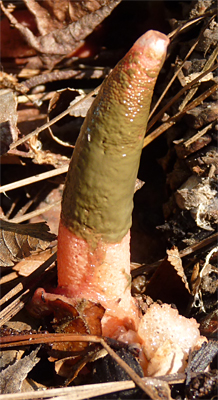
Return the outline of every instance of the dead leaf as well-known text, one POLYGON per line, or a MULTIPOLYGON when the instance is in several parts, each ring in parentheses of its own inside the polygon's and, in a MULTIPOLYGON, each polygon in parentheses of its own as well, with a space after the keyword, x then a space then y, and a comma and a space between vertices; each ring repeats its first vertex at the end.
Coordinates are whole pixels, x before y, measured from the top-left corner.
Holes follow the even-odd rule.
MULTIPOLYGON (((8 349, 10 350, 1 351, 0 358, 0 365, 1 371, 13 363, 17 360, 19 356, 18 355, 18 351, 14 349, 12 350, 8 349)), ((20 350, 21 354, 23 355, 24 350, 20 350)))
MULTIPOLYGON (((51 68, 66 56, 72 53, 78 46, 82 44, 84 39, 108 16, 110 15, 113 10, 122 0, 108 0, 106 5, 104 5, 96 11, 86 14, 79 20, 68 25, 60 29, 51 29, 51 22, 48 16, 47 16, 42 28, 43 34, 40 36, 35 36, 31 30, 27 27, 18 22, 8 9, 4 7, 2 1, 0 2, 2 10, 14 27, 17 28, 26 40, 30 47, 31 47, 39 53, 44 64, 49 68, 51 68), (48 33, 44 34, 46 24, 48 24, 48 33)), ((40 23, 45 17, 45 13, 40 5, 33 0, 26 0, 26 4, 30 9, 30 4, 35 15, 40 12, 40 23)))
MULTIPOLYGON (((201 283, 200 287, 203 293, 209 293, 211 294, 216 293, 216 292, 218 288, 218 268, 208 263, 204 269, 203 274, 201 278, 201 283)), ((216 257, 217 257, 218 253, 216 251, 215 256, 216 257)))
POLYGON ((80 104, 71 110, 69 114, 75 117, 81 117, 85 118, 88 111, 91 106, 92 102, 93 103, 95 96, 84 98, 86 94, 85 93, 83 90, 78 90, 78 96, 76 96, 74 100, 70 103, 71 106, 76 103, 82 99, 84 99, 84 101, 80 104))
MULTIPOLYGON (((6 323, 1 327, 0 328, 0 338, 7 337, 5 336, 10 337, 15 335, 30 333, 34 332, 28 324, 20 321, 10 321, 6 323)), ((0 368, 1 372, 3 370, 17 361, 21 359, 23 355, 25 350, 23 349, 4 349, 6 350, 0 352, 0 368)))
POLYGON ((1 155, 7 152, 10 148, 10 144, 17 140, 18 136, 17 119, 17 98, 11 89, 1 89, 0 92, 0 153, 1 155))
POLYGON ((212 122, 217 119, 218 111, 218 102, 209 103, 205 103, 189 111, 187 111, 186 115, 186 119, 189 126, 195 129, 199 129, 203 126, 208 124, 212 122))
POLYGON ((154 300, 160 300, 165 303, 172 303, 176 305, 180 313, 185 311, 190 299, 190 292, 187 280, 184 271, 178 249, 174 246, 172 249, 167 251, 168 255, 159 266, 152 277, 146 288, 145 294, 149 296, 154 300))
POLYGON ((49 233, 49 227, 44 223, 40 223, 23 225, 17 224, 2 220, 0 220, 0 248, 1 252, 0 265, 3 267, 9 267, 13 266, 15 262, 19 261, 23 258, 29 256, 33 252, 38 252, 45 249, 49 246, 50 242, 56 239, 56 235, 49 233))
POLYGON ((4 89, 8 88, 9 89, 13 89, 14 91, 25 92, 26 90, 25 86, 19 83, 18 84, 18 79, 14 76, 1 71, 0 72, 0 89, 4 89))
POLYGON ((217 339, 218 329, 218 309, 214 310, 210 313, 208 314, 200 320, 200 329, 201 335, 204 335, 210 338, 214 338, 217 339))
POLYGON ((199 291, 199 287, 201 282, 201 280, 199 272, 199 262, 197 262, 194 266, 193 268, 191 277, 190 282, 190 288, 192 295, 194 295, 199 291))
MULTIPOLYGON (((88 13, 91 13, 97 10, 108 3, 108 1, 102 0, 83 0, 82 2, 78 0, 76 1, 69 1, 69 14, 71 18, 72 21, 76 21, 78 20, 88 13)), ((58 1, 60 0, 56 0, 56 3, 60 2, 58 1)), ((52 0, 49 1, 52 2, 52 0)))
POLYGON ((195 220, 197 226, 205 230, 213 231, 211 224, 215 224, 218 222, 217 207, 217 191, 213 184, 213 181, 209 177, 207 178, 191 175, 188 179, 177 191, 175 194, 175 199, 180 209, 186 210, 190 210, 191 215, 195 220))
POLYGON ((168 260, 174 268, 178 275, 181 279, 184 284, 186 289, 190 292, 186 276, 183 269, 182 262, 178 249, 175 247, 171 248, 173 249, 167 250, 168 258, 168 260))
MULTIPOLYGON (((57 299, 50 302, 50 306, 53 310, 54 314, 53 326, 56 333, 75 333, 82 334, 101 335, 101 320, 104 314, 104 310, 102 306, 86 300, 74 301, 74 305, 68 303, 62 299, 55 298, 57 299)), ((78 342, 70 343, 66 342, 64 343, 60 343, 54 344, 52 348, 55 349, 67 351, 79 351, 88 345, 86 343, 78 342)))
MULTIPOLYGON (((179 158, 185 158, 190 155, 190 154, 195 153, 201 149, 209 144, 212 140, 211 136, 209 135, 205 135, 193 141, 191 141, 191 143, 187 145, 188 144, 185 144, 189 142, 189 138, 185 137, 187 138, 178 141, 174 141, 175 145, 175 150, 179 158)), ((189 132, 190 139, 192 140, 193 136, 193 132, 191 129, 189 132)))
MULTIPOLYGON (((52 322, 53 329, 57 333, 84 335, 96 335, 100 336, 102 334, 101 321, 105 311, 101 305, 82 299, 83 300, 78 300, 67 298, 58 294, 50 293, 46 293, 44 289, 40 288, 35 292, 31 301, 28 305, 28 309, 29 313, 37 318, 40 318, 46 315, 53 314, 54 318, 52 322)), ((59 360, 55 366, 56 372, 60 375, 70 379, 74 379, 82 368, 91 360, 98 349, 88 342, 77 341, 79 342, 71 341, 67 342, 54 342, 51 346, 49 361, 53 362, 59 360)))
POLYGON ((93 12, 98 10, 102 6, 106 4, 105 0, 91 0, 76 1, 68 0, 45 0, 40 3, 34 0, 24 0, 29 10, 34 15, 36 22, 38 30, 41 35, 45 35, 55 29, 59 29, 68 23, 77 21, 85 15, 93 12))
POLYGON ((54 0, 52 3, 46 0, 44 0, 41 4, 37 1, 33 0, 24 0, 24 1, 30 12, 34 15, 37 27, 39 32, 42 36, 56 29, 59 29, 63 27, 63 22, 67 20, 67 13, 68 9, 67 5, 68 1, 64 0, 59 0, 59 8, 62 9, 62 14, 64 17, 64 19, 58 17, 57 13, 54 12, 57 7, 57 1, 54 0))
MULTIPOLYGON (((31 301, 28 305, 28 310, 33 317, 40 318, 47 315, 53 314, 54 318, 52 324, 56 333, 75 333, 80 334, 101 335, 101 320, 104 314, 104 309, 101 305, 82 299, 74 299, 65 297, 60 294, 48 293, 42 288, 37 288, 31 301)), ((87 343, 81 342, 65 342, 63 343, 55 343, 52 348, 57 350, 68 351, 82 351, 87 345, 87 343)))
POLYGON ((76 140, 78 136, 83 119, 86 115, 95 97, 83 98, 86 96, 85 92, 80 89, 76 89, 66 88, 55 93, 51 99, 49 103, 48 114, 47 120, 49 121, 56 117, 64 111, 70 106, 84 98, 84 101, 75 108, 66 116, 48 128, 52 138, 58 143, 66 147, 70 147, 74 148, 76 140))
POLYGON ((33 351, 28 355, 24 357, 24 358, 17 361, 12 365, 11 365, 4 370, 0 373, 0 390, 1 394, 12 393, 16 393, 21 391, 22 382, 23 382, 27 375, 40 360, 41 359, 37 357, 38 350, 39 352, 40 347, 37 348, 37 349, 33 351))
POLYGON ((36 254, 31 254, 30 256, 23 259, 14 266, 13 269, 14 270, 18 272, 19 276, 23 276, 26 277, 28 276, 34 271, 43 263, 53 254, 53 250, 52 249, 48 249, 46 250, 36 254))

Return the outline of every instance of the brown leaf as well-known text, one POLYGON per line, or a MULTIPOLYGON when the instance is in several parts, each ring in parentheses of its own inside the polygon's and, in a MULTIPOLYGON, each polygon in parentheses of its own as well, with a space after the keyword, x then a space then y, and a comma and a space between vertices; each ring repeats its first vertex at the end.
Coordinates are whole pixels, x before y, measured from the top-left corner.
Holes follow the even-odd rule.
MULTIPOLYGON (((188 139, 185 139, 181 141, 177 141, 180 143, 176 143, 176 141, 174 141, 175 145, 175 149, 178 157, 181 158, 185 158, 191 154, 196 152, 209 144, 212 140, 211 136, 208 135, 204 135, 204 136, 197 139, 192 142, 191 142, 190 146, 189 143, 187 146, 188 139)), ((193 132, 191 131, 192 137, 191 135, 190 140, 193 136, 193 132)), ((196 153, 195 156, 196 158, 196 153)))
POLYGON ((48 128, 52 138, 58 143, 66 147, 75 147, 75 143, 79 133, 82 121, 82 118, 84 118, 94 99, 94 97, 85 98, 85 92, 80 89, 72 89, 68 88, 59 91, 54 94, 49 103, 48 114, 47 120, 50 121, 51 120, 64 111, 70 106, 78 102, 79 100, 84 99, 83 102, 73 108, 69 115, 76 118, 73 118, 66 116, 59 121, 48 128), (83 117, 78 119, 77 117, 83 117))
MULTIPOLYGON (((91 13, 97 10, 110 2, 103 0, 86 0, 80 1, 82 0, 78 0, 76 1, 69 1, 69 14, 71 18, 72 21, 76 21, 83 17, 85 15, 89 13, 91 13)), ((47 0, 51 2, 53 0, 47 0)), ((57 4, 59 0, 56 0, 57 4)))
MULTIPOLYGON (((74 301, 75 304, 73 305, 62 299, 58 299, 54 301, 50 301, 50 305, 53 309, 54 315, 55 317, 53 327, 56 333, 63 333, 100 335, 102 334, 101 325, 101 320, 104 314, 104 309, 100 304, 96 304, 90 301, 84 300, 80 300, 74 301)), ((63 354, 67 352, 73 352, 75 354, 55 362, 55 369, 58 374, 73 380, 77 376, 79 372, 93 357, 97 350, 96 345, 89 346, 89 342, 64 342, 60 343, 54 343, 52 346, 52 354, 54 357, 56 352, 58 359, 63 354)))
MULTIPOLYGON (((104 314, 104 310, 102 306, 94 303, 90 301, 82 300, 74 301, 75 304, 73 305, 62 299, 58 298, 56 300, 50 301, 50 305, 53 310, 54 314, 54 322, 53 326, 56 333, 73 333, 82 334, 101 335, 101 320, 104 314)), ((68 351, 80 351, 87 347, 88 343, 82 342, 65 342, 63 343, 57 343, 52 346, 52 349, 68 351)))
MULTIPOLYGON (((57 1, 52 2, 55 4, 48 4, 49 2, 45 0, 40 4, 38 1, 32 0, 24 0, 26 5, 31 13, 34 15, 39 33, 42 35, 46 35, 48 33, 56 29, 62 28, 63 25, 62 22, 60 23, 54 14, 55 6, 57 2, 57 1)), ((60 3, 60 7, 64 7, 63 12, 66 10, 67 12, 66 6, 62 3, 66 3, 66 1, 60 0, 59 3, 60 3)))
POLYGON ((180 209, 190 210, 191 215, 195 220, 197 226, 203 229, 210 231, 214 230, 212 225, 217 224, 218 220, 217 209, 217 191, 212 183, 212 179, 198 176, 192 174, 183 184, 177 191, 175 194, 175 199, 180 209))
POLYGON ((187 111, 186 115, 186 119, 189 126, 195 129, 199 129, 203 126, 210 123, 217 119, 218 111, 218 102, 213 102, 209 103, 205 103, 189 111, 187 111))
MULTIPOLYGON (((18 22, 16 18, 5 8, 2 2, 0 2, 2 10, 10 21, 20 32, 26 40, 30 47, 36 50, 41 56, 42 60, 47 67, 51 68, 67 55, 72 53, 83 41, 88 35, 92 33, 95 28, 106 18, 121 1, 122 0, 108 0, 106 5, 104 5, 96 11, 86 14, 79 20, 68 25, 60 29, 51 29, 51 24, 49 23, 49 27, 48 33, 41 36, 35 36, 30 29, 18 22)), ((30 9, 30 2, 36 13, 40 12, 40 20, 44 18, 45 11, 44 13, 41 6, 34 1, 26 0, 26 4, 30 9)), ((43 24, 43 33, 45 30, 45 24, 43 24)))
POLYGON ((176 304, 177 308, 181 313, 185 311, 187 306, 190 299, 190 292, 185 274, 183 268, 181 259, 177 248, 173 247, 172 249, 167 251, 168 255, 163 261, 157 269, 150 281, 146 289, 145 294, 149 296, 154 300, 160 300, 165 303, 171 303, 176 304))
POLYGON ((46 250, 36 254, 32 254, 19 262, 13 267, 13 270, 19 272, 17 273, 21 276, 27 277, 32 273, 53 254, 53 250, 52 249, 48 249, 46 250))
MULTIPOLYGON (((15 335, 26 334, 27 332, 31 333, 36 332, 32 331, 31 332, 31 327, 27 323, 19 321, 10 321, 1 326, 0 329, 0 336, 1 338, 6 337, 11 337, 15 335)), ((25 350, 26 349, 19 349, 15 348, 13 349, 4 349, 6 350, 0 352, 0 367, 1 371, 5 369, 10 365, 14 364, 17 361, 21 359, 24 354, 25 350)))
POLYGON ((12 393, 16 393, 21 391, 22 382, 23 382, 27 375, 40 360, 37 356, 38 350, 39 352, 39 346, 37 349, 33 351, 27 356, 11 365, 1 372, 0 377, 0 390, 1 394, 12 393))
MULTIPOLYGON (((44 289, 38 288, 28 306, 28 310, 30 314, 38 318, 46 315, 53 314, 54 317, 52 325, 56 333, 84 335, 102 335, 101 320, 105 311, 101 305, 82 299, 73 299, 53 293, 46 293, 44 289)), ((51 362, 55 362, 55 369, 58 374, 71 380, 75 378, 79 372, 93 357, 97 349, 88 342, 80 341, 76 342, 74 341, 64 342, 54 342, 51 347, 49 361, 51 362)))
POLYGON ((200 330, 201 334, 211 338, 217 338, 218 330, 218 310, 216 309, 210 313, 200 320, 200 330))
MULTIPOLYGON (((2 370, 6 368, 10 365, 11 365, 16 361, 19 359, 20 359, 24 352, 24 350, 20 350, 12 349, 13 350, 8 349, 10 350, 1 351, 0 359, 0 363, 1 369, 2 370)), ((1 333, 2 335, 2 332, 1 333)))
POLYGON ((35 17, 36 22, 38 30, 41 35, 45 35, 53 30, 62 28, 71 22, 77 21, 85 15, 96 11, 108 2, 104 0, 91 0, 82 0, 84 1, 79 0, 75 1, 69 0, 44 0, 41 4, 34 0, 25 0, 26 5, 31 12, 35 17))
MULTIPOLYGON (((53 326, 56 332, 97 335, 101 335, 101 320, 104 314, 104 309, 101 305, 82 299, 74 299, 66 297, 60 294, 48 293, 42 288, 38 288, 35 292, 33 297, 28 306, 28 310, 32 316, 39 318, 52 314, 54 315, 53 326)), ((55 343, 52 349, 68 351, 79 351, 83 349, 88 345, 84 342, 65 342, 61 343, 55 343)))
POLYGON ((17 140, 18 136, 17 121, 17 99, 12 90, 10 89, 1 89, 0 92, 0 153, 1 155, 7 152, 10 148, 10 144, 17 140))
POLYGON ((51 241, 55 240, 56 235, 49 233, 49 228, 44 222, 42 223, 22 225, 9 222, 8 221, 0 220, 0 249, 1 251, 0 266, 5 267, 9 267, 13 266, 15 262, 20 261, 22 258, 27 257, 33 252, 38 252, 46 249, 51 241))
POLYGON ((189 288, 186 276, 183 269, 182 262, 178 249, 174 246, 172 249, 168 250, 167 251, 168 256, 168 260, 174 268, 178 275, 181 279, 184 284, 186 289, 189 291, 189 288))

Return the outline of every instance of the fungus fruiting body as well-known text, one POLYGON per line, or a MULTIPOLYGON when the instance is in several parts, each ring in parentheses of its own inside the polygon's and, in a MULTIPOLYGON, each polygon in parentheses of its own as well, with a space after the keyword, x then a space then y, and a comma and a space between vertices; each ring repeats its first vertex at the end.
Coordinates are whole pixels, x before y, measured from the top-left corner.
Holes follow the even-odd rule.
MULTIPOLYGON (((75 147, 67 176, 62 203, 62 210, 58 238, 58 287, 56 291, 61 297, 66 296, 74 301, 84 299, 101 304, 106 311, 101 321, 103 335, 118 338, 131 336, 130 341, 138 341, 143 350, 148 363, 158 349, 148 354, 146 336, 151 334, 152 328, 146 317, 141 317, 137 304, 130 291, 130 231, 134 189, 154 86, 165 57, 169 40, 164 34, 154 31, 149 31, 137 40, 125 57, 121 60, 103 83, 99 93, 88 112, 75 147)), ((172 338, 166 336, 164 343, 169 344, 172 338)), ((194 323, 196 338, 200 335, 194 323)), ((193 341, 189 341, 189 346, 192 347, 193 341)), ((177 318, 174 314, 174 325, 177 318)))
POLYGON ((137 174, 153 89, 159 72, 164 60, 169 39, 161 33, 153 31, 149 31, 137 40, 125 57, 119 62, 103 84, 97 97, 89 110, 78 139, 70 165, 63 196, 61 220, 59 229, 58 244, 58 287, 69 296, 76 298, 85 298, 102 304, 106 311, 102 322, 103 334, 111 335, 119 325, 133 329, 137 328, 139 315, 137 307, 130 293, 130 253, 129 246, 134 187, 137 174), (112 323, 110 317, 114 319, 112 323))
POLYGON ((145 369, 146 375, 152 376, 159 375, 171 374, 183 371, 187 361, 190 349, 197 348, 202 342, 198 328, 198 324, 194 318, 189 319, 179 314, 177 310, 172 308, 169 304, 164 304, 160 305, 155 303, 150 306, 147 312, 142 318, 139 325, 138 332, 139 337, 142 338, 142 346, 143 352, 148 362, 145 369))

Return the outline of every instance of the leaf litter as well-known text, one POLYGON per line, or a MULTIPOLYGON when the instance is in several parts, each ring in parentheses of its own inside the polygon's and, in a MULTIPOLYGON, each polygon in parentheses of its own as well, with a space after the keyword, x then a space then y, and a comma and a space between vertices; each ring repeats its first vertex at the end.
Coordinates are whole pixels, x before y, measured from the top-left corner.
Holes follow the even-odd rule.
POLYGON ((1 259, 0 263, 1 267, 9 267, 14 265, 14 263, 19 261, 25 257, 29 256, 32 252, 38 252, 47 248, 51 241, 56 240, 56 235, 52 234, 48 232, 49 228, 46 224, 42 223, 25 225, 21 225, 2 220, 0 222, 0 243, 1 259))
MULTIPOLYGON (((140 296, 145 305, 146 297, 149 304, 149 290, 152 294, 152 301, 165 301, 166 292, 171 295, 167 302, 187 309, 183 312, 201 321, 202 331, 207 333, 213 356, 198 370, 189 364, 188 398, 197 398, 212 392, 217 382, 217 376, 213 369, 209 374, 203 371, 213 360, 216 354, 217 316, 216 284, 217 278, 216 261, 215 257, 217 236, 213 233, 217 219, 216 206, 208 203, 208 194, 214 202, 216 198, 217 150, 213 147, 216 136, 216 119, 217 83, 215 76, 216 43, 215 38, 217 27, 212 0, 208 6, 204 1, 201 6, 199 1, 193 10, 185 11, 187 4, 182 4, 185 23, 174 17, 172 9, 168 10, 171 15, 172 43, 177 46, 177 54, 170 53, 170 63, 165 71, 169 84, 166 90, 162 82, 157 87, 154 100, 160 99, 160 111, 151 119, 145 141, 145 148, 155 140, 157 148, 162 145, 157 143, 163 136, 168 149, 164 152, 152 152, 167 177, 163 185, 165 192, 161 204, 164 219, 159 217, 155 223, 164 240, 154 233, 153 223, 146 225, 148 208, 154 217, 160 210, 150 205, 155 200, 144 199, 149 187, 147 175, 142 173, 142 179, 145 183, 136 194, 135 219, 132 230, 132 259, 135 263, 133 285, 135 277, 144 277, 140 296), (206 202, 207 208, 198 209, 199 204, 206 204, 198 200, 205 185, 209 185, 206 202), (193 26, 197 26, 198 34, 191 43, 186 35, 186 29, 191 35, 193 26), (178 199, 184 187, 190 197, 189 203, 183 196, 182 205, 178 199), (190 178, 199 181, 194 190, 187 183, 190 178), (156 240, 158 251, 154 253, 152 242, 156 240), (162 261, 166 246, 169 248, 167 257, 162 261), (177 38, 183 36, 184 42, 176 43, 177 38), (161 280, 156 278, 161 271, 163 275, 161 280), (145 250, 147 240, 151 251, 145 250), (139 250, 142 239, 145 245, 139 250), (209 265, 208 254, 210 254, 210 267, 203 267, 209 265), (140 241, 136 240, 139 231, 140 241), (149 133, 153 125, 155 130, 149 133), (205 117, 201 118, 203 109, 205 117), (200 80, 204 75, 206 80, 200 80), (158 293, 154 295, 154 288, 158 293)), ((85 78, 102 77, 111 70, 103 64, 100 69, 90 67, 90 62, 78 57, 79 64, 74 60, 70 67, 67 55, 84 48, 87 34, 93 30, 94 24, 84 32, 85 37, 79 35, 69 49, 67 43, 65 47, 56 45, 54 55, 47 56, 47 50, 51 39, 68 35, 69 29, 86 25, 89 18, 95 18, 97 10, 109 6, 102 2, 93 2, 93 7, 87 2, 66 2, 70 8, 60 8, 55 1, 51 10, 49 0, 42 5, 34 1, 26 1, 26 5, 31 13, 35 16, 40 34, 38 40, 25 29, 29 42, 34 41, 34 49, 38 51, 35 68, 30 56, 27 61, 29 69, 14 67, 16 80, 9 84, 11 75, 4 76, 1 82, 4 88, 12 85, 9 92, 18 103, 14 108, 14 128, 19 137, 12 135, 11 128, 7 128, 7 143, 2 160, 11 165, 18 160, 26 169, 30 162, 37 164, 54 166, 54 173, 47 172, 42 178, 47 181, 51 191, 63 184, 63 179, 55 180, 59 173, 66 173, 71 152, 63 146, 62 139, 56 144, 45 131, 64 116, 73 112, 73 107, 69 106, 53 120, 39 128, 33 123, 27 134, 19 133, 16 120, 23 107, 29 110, 35 108, 46 115, 48 96, 52 97, 46 86, 48 82, 74 78, 76 82, 85 78), (26 93, 25 102, 21 103, 21 92, 26 93), (49 68, 55 66, 56 70, 51 72, 49 68), (39 92, 34 93, 38 86, 39 92)), ((72 378, 78 386, 42 391, 22 394, 23 398, 38 398, 33 396, 65 398, 70 391, 81 399, 134 387, 134 383, 130 381, 111 382, 109 389, 106 383, 84 384, 80 372, 80 365, 75 375, 72 368, 68 373, 68 385, 72 378)), ((171 398, 179 383, 186 380, 185 374, 175 377, 165 376, 160 379, 143 378, 143 383, 135 376, 133 371, 129 366, 128 372, 133 380, 139 386, 153 399, 164 398, 171 398)), ((28 278, 31 273, 12 292, 2 318, 6 322, 23 308, 29 296, 28 278), (12 301, 14 294, 17 298, 12 301)), ((4 221, 6 213, 13 219, 20 213, 15 194, 17 190, 26 191, 27 180, 6 188, 10 182, 3 180, 2 193, 9 193, 8 204, 4 201, 2 205, 2 216, 4 221)), ((12 393, 13 398, 22 398, 16 392, 20 390, 21 384, 33 366, 28 357, 34 353, 33 360, 37 359, 37 350, 23 356, 24 372, 16 384, 16 388, 3 389, 4 393, 12 393)), ((110 343, 103 346, 122 368, 127 368, 113 348, 115 344, 110 343)), ((29 343, 45 343, 45 333, 41 333, 38 342, 34 342, 34 332, 25 343, 26 332, 21 333, 20 338, 29 349, 29 343)), ((9 247, 10 268, 24 255, 11 252, 11 241, 9 247)), ((29 223, 35 220, 22 203, 24 219, 26 213, 29 223)), ((82 359, 82 367, 87 362, 93 354, 91 350, 82 359)), ((64 358, 59 358, 56 371, 57 375, 64 364, 64 358)), ((57 333, 53 333, 48 339, 50 343, 58 342, 57 333)), ((35 187, 37 179, 28 176, 30 188, 35 187)), ((97 93, 98 89, 89 90, 88 100, 97 93)), ((45 268, 56 259, 47 252, 49 256, 45 268)), ((41 239, 37 238, 37 243, 32 246, 35 253, 41 239)), ((92 343, 92 338, 88 332, 86 340, 92 343)), ((50 227, 49 208, 46 221, 50 227)), ((47 273, 43 279, 49 283, 50 279, 47 273)), ((6 13, 11 20, 12 13, 8 9, 6 13)), ((12 22, 24 32, 17 21, 12 22)), ((102 345, 102 340, 99 336, 96 341, 102 345)), ((76 106, 83 106, 83 98, 76 106)), ((84 112, 79 107, 79 113, 84 117, 84 112)), ((33 192, 29 190, 30 196, 38 196, 33 192)), ((118 2, 110 2, 113 8, 118 2)), ((150 183, 154 197, 156 192, 150 183)), ((29 225, 19 225, 28 229, 29 225)), ((156 107, 154 101, 152 114, 156 107)), ((8 344, 13 336, 9 335, 8 344)), ((75 324, 69 319, 68 324, 75 324)), ((71 340, 76 340, 71 333, 71 340)))

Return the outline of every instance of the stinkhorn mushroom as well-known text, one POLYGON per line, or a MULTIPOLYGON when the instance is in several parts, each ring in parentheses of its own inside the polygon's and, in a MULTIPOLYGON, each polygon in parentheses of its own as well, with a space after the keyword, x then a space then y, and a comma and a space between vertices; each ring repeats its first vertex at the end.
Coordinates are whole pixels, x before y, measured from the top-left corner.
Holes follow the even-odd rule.
POLYGON ((134 189, 154 86, 158 75, 164 61, 169 40, 164 34, 156 31, 149 31, 138 39, 126 55, 116 66, 103 83, 97 96, 88 112, 75 147, 68 172, 63 196, 61 218, 58 237, 58 287, 56 291, 59 295, 78 301, 85 299, 102 305, 106 311, 101 322, 103 335, 118 338, 128 332, 133 332, 132 340, 136 340, 143 345, 146 330, 136 302, 131 296, 130 261, 130 232, 134 189))
POLYGON ((70 165, 63 196, 61 219, 58 238, 58 285, 62 292, 68 296, 79 299, 84 298, 101 304, 107 310, 102 322, 103 334, 111 336, 119 325, 136 330, 138 321, 138 310, 130 291, 130 231, 134 189, 154 86, 159 72, 165 58, 167 46, 169 41, 165 35, 159 32, 149 31, 137 40, 125 57, 119 62, 103 84, 97 97, 89 110, 77 141, 70 165))

